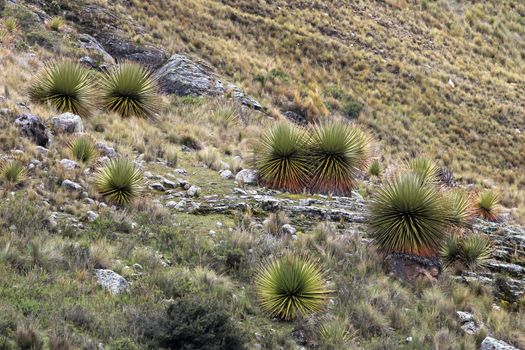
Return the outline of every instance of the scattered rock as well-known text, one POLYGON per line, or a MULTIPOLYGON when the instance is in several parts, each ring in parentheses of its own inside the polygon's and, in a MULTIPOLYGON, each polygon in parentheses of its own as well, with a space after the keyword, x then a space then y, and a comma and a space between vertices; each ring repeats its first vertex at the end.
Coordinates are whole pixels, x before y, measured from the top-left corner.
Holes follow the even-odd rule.
POLYGON ((281 227, 281 232, 282 230, 283 234, 290 235, 290 236, 295 235, 296 231, 297 232, 296 228, 289 224, 286 224, 281 227))
POLYGON ((48 153, 48 149, 44 147, 40 146, 36 146, 35 149, 36 150, 38 154, 43 155, 47 154, 48 153))
POLYGON ((122 276, 111 270, 105 269, 96 269, 96 275, 97 281, 101 287, 111 292, 111 294, 116 295, 120 294, 126 291, 129 287, 129 283, 122 276))
POLYGON ((76 162, 72 160, 67 159, 63 159, 60 161, 60 165, 66 170, 72 170, 76 168, 80 168, 80 165, 76 162))
POLYGON ((48 131, 39 116, 28 114, 22 114, 15 120, 15 124, 18 125, 20 133, 22 136, 30 138, 37 146, 47 147, 50 140, 50 136, 48 131))
POLYGON ((178 202, 174 201, 169 201, 166 203, 166 207, 172 209, 172 208, 176 208, 178 204, 178 202))
POLYGON ((64 134, 80 133, 84 131, 84 128, 81 117, 72 113, 67 112, 59 115, 53 118, 52 118, 51 122, 52 128, 55 134, 59 134, 66 133, 64 134))
POLYGON ((308 122, 307 118, 303 115, 293 111, 287 111, 283 113, 286 118, 294 123, 299 125, 303 125, 303 126, 308 124, 308 122))
POLYGON ((479 324, 475 321, 474 317, 471 313, 467 312, 460 311, 456 311, 458 318, 462 325, 461 327, 465 333, 470 334, 474 334, 478 332, 481 328, 481 324, 479 324))
POLYGON ((231 171, 229 170, 223 170, 220 174, 221 178, 226 179, 234 179, 235 177, 231 171))
POLYGON ((481 345, 480 350, 519 350, 519 349, 503 341, 490 337, 486 337, 483 341, 481 345))
MULTIPOLYGON (((115 62, 113 58, 102 46, 95 38, 90 35, 86 34, 80 34, 78 39, 80 44, 81 48, 95 53, 103 59, 105 63, 114 64, 115 62)), ((96 68, 97 66, 95 63, 93 68, 96 68)))
POLYGON ((61 187, 65 189, 70 192, 76 192, 81 193, 83 189, 83 187, 79 184, 70 180, 67 180, 67 179, 62 182, 61 187))
POLYGON ((236 177, 235 175, 235 180, 240 183, 245 184, 256 184, 257 182, 257 174, 255 170, 249 169, 244 169, 237 173, 236 177))
POLYGON ((184 169, 180 169, 178 168, 174 170, 174 172, 180 175, 184 175, 183 176, 187 175, 187 171, 184 169))
POLYGON ((194 197, 199 195, 201 190, 200 187, 192 185, 187 191, 187 195, 191 197, 194 197))
POLYGON ((166 190, 164 186, 160 183, 156 182, 158 183, 153 183, 149 185, 149 188, 157 191, 160 191, 164 192, 166 190))
POLYGON ((161 182, 165 187, 170 188, 175 188, 179 187, 180 183, 175 182, 164 178, 163 179, 162 177, 161 182))
POLYGON ((95 144, 95 147, 100 154, 109 158, 116 158, 118 157, 118 153, 116 152, 114 148, 110 147, 105 143, 101 141, 97 141, 95 144))
POLYGON ((88 211, 86 214, 87 220, 90 222, 92 222, 98 219, 99 215, 93 211, 88 211))

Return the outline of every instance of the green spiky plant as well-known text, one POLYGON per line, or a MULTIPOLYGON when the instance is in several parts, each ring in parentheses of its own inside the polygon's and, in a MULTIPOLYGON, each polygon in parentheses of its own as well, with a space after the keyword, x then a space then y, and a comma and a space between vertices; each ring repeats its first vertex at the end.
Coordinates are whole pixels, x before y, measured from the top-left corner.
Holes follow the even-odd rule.
POLYGON ((493 191, 489 190, 485 190, 479 194, 475 203, 475 207, 477 215, 482 218, 489 221, 498 221, 500 217, 500 213, 499 198, 493 191))
POLYGON ((378 177, 380 176, 382 171, 381 166, 381 165, 378 159, 374 159, 370 164, 368 171, 369 175, 378 177))
POLYGON ((261 307, 266 312, 273 317, 278 317, 285 320, 292 320, 299 316, 306 316, 323 310, 330 295, 331 291, 326 287, 324 276, 321 270, 314 261, 308 258, 289 253, 280 258, 271 260, 261 264, 258 270, 255 281, 257 292, 261 307))
POLYGON ((441 258, 445 266, 450 266, 457 262, 460 258, 461 240, 459 236, 455 234, 450 234, 447 238, 440 252, 441 258))
POLYGON ((75 160, 86 164, 91 162, 96 156, 97 152, 95 145, 92 139, 87 135, 80 135, 70 140, 67 145, 71 154, 75 160))
POLYGON ((461 259, 470 269, 474 269, 480 267, 484 267, 488 262, 491 257, 491 248, 490 241, 484 236, 476 234, 470 234, 463 239, 461 244, 460 255, 461 259))
POLYGON ((406 164, 407 169, 413 172, 419 176, 422 182, 429 183, 436 183, 438 179, 438 173, 439 169, 436 165, 431 159, 423 157, 417 157, 407 161, 406 164))
POLYGON ((260 142, 254 150, 255 156, 255 167, 258 169, 259 179, 262 184, 270 188, 289 191, 290 192, 300 192, 307 187, 309 179, 309 166, 308 158, 305 152, 306 148, 307 137, 305 131, 287 122, 280 122, 263 135, 260 142))
POLYGON ((449 216, 449 222, 453 225, 460 226, 464 226, 468 224, 472 218, 473 212, 470 198, 465 193, 461 192, 449 192, 446 196, 447 203, 449 207, 450 211, 449 216))
POLYGON ((140 170, 131 162, 126 159, 121 158, 108 161, 104 167, 100 170, 95 179, 95 184, 98 191, 100 193, 109 200, 119 205, 126 205, 133 201, 139 194, 142 190, 144 182, 143 176, 140 170))
POLYGON ((400 176, 380 189, 373 198, 370 208, 371 215, 370 220, 371 234, 375 244, 379 250, 387 253, 396 252, 425 256, 435 256, 440 250, 445 237, 445 231, 447 224, 448 211, 442 196, 435 187, 429 184, 422 184, 419 175, 408 173, 400 176))
POLYGON ((15 160, 6 161, 1 164, 0 169, 0 177, 4 183, 10 186, 16 186, 23 182, 26 179, 27 173, 24 166, 20 162, 15 160))
POLYGON ((355 185, 356 179, 358 172, 363 170, 367 163, 369 156, 369 138, 359 129, 346 123, 336 122, 329 122, 314 126, 311 130, 311 141, 308 150, 312 165, 312 176, 311 187, 314 192, 323 193, 329 193, 337 195, 350 195, 352 189, 355 185))
POLYGON ((38 76, 35 83, 29 90, 29 94, 33 101, 40 103, 48 103, 61 113, 66 112, 70 112, 82 116, 89 116, 93 110, 94 104, 93 105, 94 91, 92 81, 89 71, 76 62, 66 61, 55 62, 48 64, 38 76))
POLYGON ((111 69, 102 79, 102 96, 104 108, 110 111, 118 113, 122 117, 127 118, 133 116, 144 118, 154 118, 160 109, 160 100, 157 94, 157 86, 156 81, 153 77, 151 71, 146 68, 135 63, 122 63, 111 69))
POLYGON ((326 350, 349 349, 352 341, 352 334, 350 334, 347 320, 333 319, 335 320, 324 321, 320 326, 318 331, 318 335, 320 342, 319 349, 326 350))

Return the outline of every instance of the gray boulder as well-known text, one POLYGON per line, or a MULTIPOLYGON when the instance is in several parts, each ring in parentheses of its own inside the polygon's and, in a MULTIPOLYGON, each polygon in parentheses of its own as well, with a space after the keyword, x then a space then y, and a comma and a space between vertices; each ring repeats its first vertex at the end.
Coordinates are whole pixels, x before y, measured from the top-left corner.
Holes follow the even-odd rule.
POLYGON ((216 96, 229 95, 242 104, 257 110, 262 110, 260 103, 245 93, 235 85, 231 83, 223 84, 219 76, 214 73, 212 69, 201 64, 196 63, 186 56, 178 54, 174 54, 157 72, 161 92, 168 94, 174 94, 180 96, 216 96))
POLYGON ((187 191, 187 195, 191 197, 194 197, 199 195, 201 190, 200 187, 192 185, 187 191))
POLYGON ((235 175, 235 180, 240 183, 247 184, 255 184, 257 183, 257 179, 258 177, 256 171, 251 169, 244 169, 237 173, 236 177, 235 175))
POLYGON ((519 350, 519 349, 503 341, 490 337, 486 337, 483 341, 481 345, 480 350, 519 350))
POLYGON ((83 188, 81 185, 75 182, 66 179, 62 182, 61 187, 70 192, 78 192, 78 193, 82 192, 83 188))
POLYGON ((60 165, 66 170, 72 170, 76 168, 80 168, 80 165, 76 162, 72 160, 67 159, 63 159, 60 161, 60 165))
POLYGON ((115 150, 115 149, 109 146, 105 143, 101 141, 97 141, 95 144, 95 147, 100 154, 109 158, 117 158, 118 154, 115 150))
POLYGON ((15 121, 15 123, 19 128, 20 135, 28 138, 32 140, 36 145, 44 147, 48 146, 50 140, 50 136, 49 132, 46 127, 38 116, 30 114, 21 114, 15 121))
POLYGON ((84 131, 84 128, 81 117, 72 113, 67 112, 59 115, 51 119, 52 128, 55 134, 61 134, 65 133, 66 134, 79 133, 84 131))
POLYGON ((90 52, 94 53, 101 58, 102 58, 105 63, 113 64, 115 62, 113 58, 103 47, 95 38, 88 34, 80 34, 78 39, 81 47, 82 48, 90 52))
POLYGON ((129 287, 129 283, 122 276, 111 270, 105 269, 99 269, 95 271, 98 284, 103 288, 109 291, 113 295, 117 295, 122 293, 126 291, 129 287))
POLYGON ((231 171, 229 170, 224 170, 220 172, 220 174, 221 178, 226 179, 231 179, 235 178, 235 177, 231 171))

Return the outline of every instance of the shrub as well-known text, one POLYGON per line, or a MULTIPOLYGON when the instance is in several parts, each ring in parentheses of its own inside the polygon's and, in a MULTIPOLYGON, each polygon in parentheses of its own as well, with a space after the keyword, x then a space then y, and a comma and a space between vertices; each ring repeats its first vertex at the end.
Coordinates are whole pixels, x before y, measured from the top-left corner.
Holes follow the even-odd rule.
POLYGON ((5 161, 0 167, 0 176, 3 182, 13 186, 15 186, 21 183, 26 179, 27 173, 23 165, 19 161, 14 160, 10 161, 5 161))
POLYGON ((110 70, 110 72, 103 77, 102 82, 103 105, 108 110, 117 113, 125 118, 135 116, 145 118, 153 118, 160 109, 160 101, 157 94, 156 82, 149 70, 135 63, 123 63, 110 70))
POLYGON ((71 112, 83 116, 87 116, 91 114, 91 110, 93 106, 92 100, 94 92, 91 79, 88 70, 76 63, 69 61, 61 61, 48 64, 40 74, 35 83, 29 90, 30 97, 35 101, 41 103, 50 103, 58 112, 71 112))
POLYGON ((95 158, 97 153, 95 145, 93 141, 89 136, 85 135, 81 135, 73 139, 68 142, 68 147, 74 159, 83 163, 89 163, 95 158))
POLYGON ((312 166, 312 178, 311 187, 315 192, 326 193, 331 193, 339 195, 345 195, 350 194, 359 171, 363 169, 367 162, 369 141, 363 132, 357 128, 344 123, 333 122, 329 122, 324 124, 318 125, 312 128, 311 133, 311 143, 308 151, 311 158, 312 166))
POLYGON ((483 267, 487 263, 491 256, 491 249, 489 240, 485 237, 480 235, 475 234, 471 234, 464 238, 461 244, 460 256, 462 260, 468 267, 472 269, 478 267, 483 267))
POLYGON ((440 249, 445 237, 444 232, 447 221, 447 209, 439 192, 432 186, 428 184, 421 184, 421 178, 417 175, 409 173, 400 176, 392 182, 379 189, 372 201, 370 209, 371 211, 370 226, 375 245, 383 252, 398 252, 426 256, 434 256, 440 249))
POLYGON ((450 209, 449 218, 449 222, 454 225, 459 226, 464 226, 471 220, 472 216, 472 210, 470 198, 461 192, 452 192, 447 194, 447 203, 450 209))
POLYGON ((460 238, 454 234, 450 234, 446 240, 441 250, 440 254, 445 266, 451 265, 458 261, 460 257, 460 238))
POLYGON ((481 192, 478 196, 476 203, 476 207, 475 207, 477 215, 482 218, 489 221, 498 221, 500 216, 499 198, 493 191, 488 190, 481 192))
POLYGON ((343 114, 347 117, 353 119, 354 119, 358 118, 363 109, 363 105, 352 97, 347 97, 347 99, 344 103, 342 109, 343 114))
POLYGON ((348 326, 346 320, 337 320, 337 319, 322 323, 319 328, 318 335, 320 342, 319 349, 326 350, 349 349, 352 338, 348 330, 348 326))
POLYGON ((417 157, 406 162, 406 167, 420 177, 422 182, 431 183, 436 183, 438 178, 438 168, 435 163, 431 160, 427 158, 422 157, 417 157))
POLYGON ((298 315, 306 316, 320 311, 324 308, 330 293, 325 284, 323 273, 313 260, 289 253, 278 259, 271 260, 261 265, 258 270, 255 282, 260 303, 262 309, 272 316, 276 316, 282 319, 287 320, 295 319, 298 315))
POLYGON ((184 297, 176 300, 173 304, 168 307, 165 317, 161 318, 154 337, 154 341, 159 347, 169 349, 179 349, 190 350, 194 349, 225 350, 231 349, 232 350, 242 349, 245 341, 245 335, 235 324, 226 310, 218 304, 216 300, 203 299, 199 299, 195 297, 184 297))
POLYGON ((134 164, 127 160, 122 158, 111 160, 101 169, 96 177, 95 182, 98 191, 105 197, 116 204, 123 205, 130 203, 142 190, 144 180, 141 172, 136 168, 134 164))
POLYGON ((265 134, 264 134, 260 143, 255 150, 256 160, 256 166, 259 172, 260 181, 266 186, 276 189, 285 190, 292 192, 300 192, 307 186, 309 177, 309 168, 308 159, 305 153, 306 141, 306 134, 302 129, 285 122, 281 122, 276 125, 265 134))
POLYGON ((374 160, 373 160, 368 169, 368 171, 369 175, 373 176, 377 176, 377 177, 381 175, 381 171, 382 171, 380 162, 378 162, 380 161, 376 159, 374 160))

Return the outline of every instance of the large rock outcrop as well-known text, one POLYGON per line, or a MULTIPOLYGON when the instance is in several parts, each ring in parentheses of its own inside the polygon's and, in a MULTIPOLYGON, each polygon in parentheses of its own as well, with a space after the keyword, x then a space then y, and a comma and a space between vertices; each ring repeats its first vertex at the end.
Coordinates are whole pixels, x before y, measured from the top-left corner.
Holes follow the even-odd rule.
POLYGON ((168 94, 174 94, 180 96, 215 96, 228 95, 238 101, 242 104, 257 110, 261 110, 262 106, 254 99, 245 93, 234 84, 222 82, 219 76, 214 73, 212 69, 201 64, 196 63, 185 55, 175 54, 157 71, 157 75, 161 92, 168 94))
POLYGON ((15 124, 18 125, 21 136, 27 137, 33 141, 37 146, 47 147, 50 140, 50 136, 49 132, 40 117, 30 114, 22 114, 15 120, 15 124))

